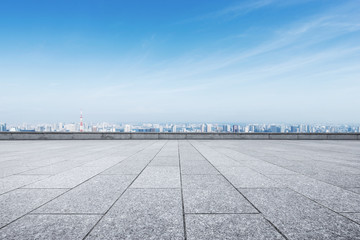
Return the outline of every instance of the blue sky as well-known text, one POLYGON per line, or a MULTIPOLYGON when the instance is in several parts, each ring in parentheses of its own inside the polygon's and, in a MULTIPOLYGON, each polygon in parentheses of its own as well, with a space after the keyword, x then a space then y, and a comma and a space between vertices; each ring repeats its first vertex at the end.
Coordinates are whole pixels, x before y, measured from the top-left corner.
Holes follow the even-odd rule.
POLYGON ((83 109, 85 121, 136 122, 256 122, 360 123, 360 87, 360 2, 343 0, 316 0, 188 1, 80 1, 2 0, 0 6, 0 122, 17 123, 67 122, 78 121, 79 110, 83 109))

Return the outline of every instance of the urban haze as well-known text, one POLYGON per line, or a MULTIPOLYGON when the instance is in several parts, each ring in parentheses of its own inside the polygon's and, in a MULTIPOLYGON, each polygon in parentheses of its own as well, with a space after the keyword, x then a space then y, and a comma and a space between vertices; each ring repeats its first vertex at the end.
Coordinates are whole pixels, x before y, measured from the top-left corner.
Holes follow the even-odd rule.
POLYGON ((116 240, 121 239, 138 240, 360 240, 360 0, 144 0, 0 0, 0 240, 116 240))

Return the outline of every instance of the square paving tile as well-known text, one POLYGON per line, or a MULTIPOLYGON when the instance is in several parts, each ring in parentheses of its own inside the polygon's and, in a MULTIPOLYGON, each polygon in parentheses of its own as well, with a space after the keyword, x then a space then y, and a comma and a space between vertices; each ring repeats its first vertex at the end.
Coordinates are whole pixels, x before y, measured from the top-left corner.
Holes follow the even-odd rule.
POLYGON ((181 202, 181 194, 180 189, 129 189, 119 200, 108 213, 100 222, 90 234, 88 239, 184 239, 184 235, 183 220, 181 202))
POLYGON ((22 216, 28 213, 33 210, 58 196, 67 190, 61 189, 18 189, 13 191, 6 193, 0 196, 0 227, 1 227, 22 216))
POLYGON ((37 213, 105 213, 116 200, 125 190, 137 175, 99 175, 84 183, 43 206, 35 211, 37 213))
POLYGON ((179 167, 165 166, 148 166, 139 176, 131 186, 131 188, 180 188, 180 171, 179 167))
POLYGON ((187 214, 186 217, 187 235, 187 239, 192 240, 199 240, 226 239, 230 240, 247 239, 259 240, 284 239, 280 233, 276 231, 276 229, 259 214, 214 214, 216 215, 208 214, 204 215, 200 214, 192 215, 194 214, 187 214))
POLYGON ((283 187, 283 185, 273 180, 268 177, 257 172, 247 167, 219 167, 219 171, 234 185, 238 188, 268 188, 283 187))
POLYGON ((290 188, 331 209, 337 212, 360 212, 360 195, 352 192, 333 185, 328 184, 312 178, 301 175, 275 175, 270 178, 275 179, 290 188))
POLYGON ((183 190, 183 195, 184 201, 185 213, 259 213, 236 189, 232 188, 218 188, 196 189, 188 188, 183 190))
POLYGON ((27 215, 4 228, 0 230, 0 239, 29 239, 27 240, 36 239, 53 239, 51 240, 60 239, 79 239, 83 239, 88 232, 96 223, 100 218, 100 216, 80 215, 27 215))
POLYGON ((249 201, 255 205, 267 219, 271 221, 276 227, 290 239, 357 239, 360 235, 360 225, 355 223, 344 217, 314 202, 298 193, 288 189, 243 189, 241 191, 249 201))

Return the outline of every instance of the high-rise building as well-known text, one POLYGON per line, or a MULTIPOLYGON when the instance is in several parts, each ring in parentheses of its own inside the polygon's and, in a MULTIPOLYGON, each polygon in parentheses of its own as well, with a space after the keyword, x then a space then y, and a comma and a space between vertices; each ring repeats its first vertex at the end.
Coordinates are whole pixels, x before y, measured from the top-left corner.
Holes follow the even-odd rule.
POLYGON ((200 128, 201 132, 205 132, 205 124, 201 124, 201 130, 200 128))
POLYGON ((299 126, 291 126, 290 130, 291 129, 290 131, 293 133, 298 133, 299 131, 299 126))
POLYGON ((175 134, 176 130, 176 126, 175 123, 172 127, 172 132, 174 132, 175 134))
POLYGON ((271 125, 269 130, 271 131, 269 132, 277 133, 281 132, 281 127, 275 125, 271 125))
POLYGON ((239 126, 237 125, 233 125, 233 133, 239 133, 239 126))
POLYGON ((3 131, 1 132, 6 131, 7 131, 6 123, 2 124, 0 124, 0 131, 3 131))
POLYGON ((206 132, 212 132, 212 124, 206 124, 206 132))
POLYGON ((230 132, 230 125, 223 125, 223 132, 230 132))
POLYGON ((127 124, 124 126, 124 132, 131 132, 131 126, 127 124))
POLYGON ((83 132, 84 130, 83 122, 82 111, 80 111, 80 132, 83 132))

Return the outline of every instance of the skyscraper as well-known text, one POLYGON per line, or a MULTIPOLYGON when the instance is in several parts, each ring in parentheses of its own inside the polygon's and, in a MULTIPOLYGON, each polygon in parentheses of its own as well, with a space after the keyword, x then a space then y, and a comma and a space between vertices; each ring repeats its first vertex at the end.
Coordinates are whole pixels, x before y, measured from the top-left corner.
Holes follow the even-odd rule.
POLYGON ((212 132, 212 124, 206 124, 206 132, 212 132))
POLYGON ((223 132, 230 132, 230 125, 223 125, 223 132))
POLYGON ((239 126, 237 125, 233 125, 233 133, 239 133, 239 126))
POLYGON ((200 128, 201 132, 205 132, 205 124, 201 124, 201 130, 200 128))
POLYGON ((80 111, 80 132, 83 132, 84 130, 83 122, 82 111, 80 111))

